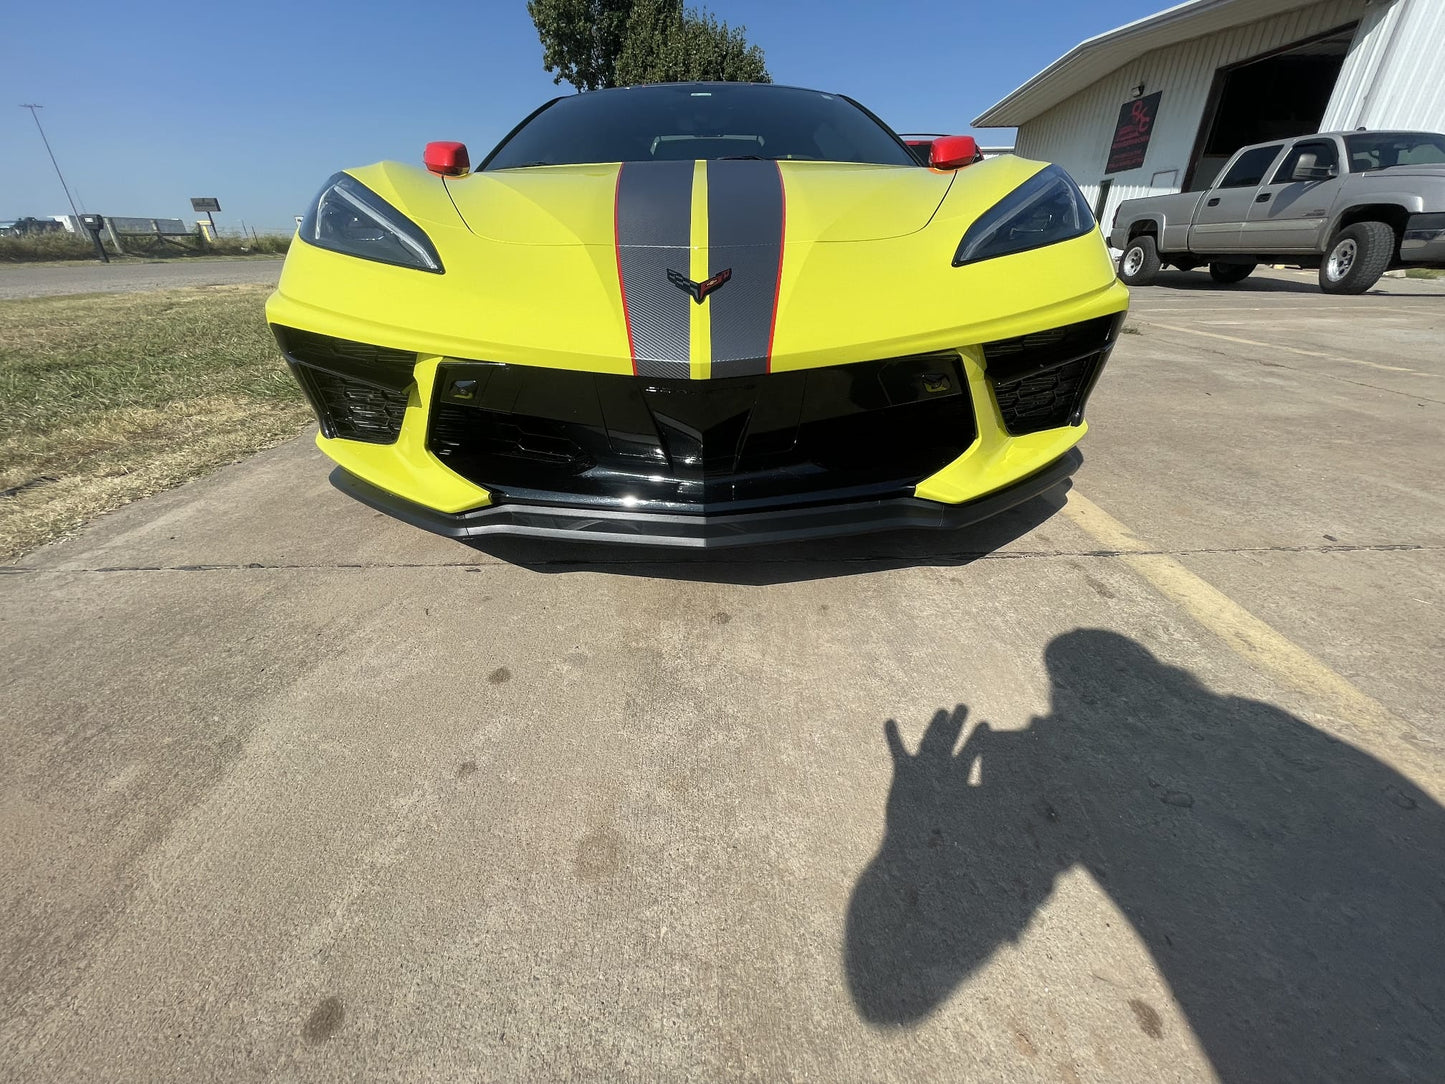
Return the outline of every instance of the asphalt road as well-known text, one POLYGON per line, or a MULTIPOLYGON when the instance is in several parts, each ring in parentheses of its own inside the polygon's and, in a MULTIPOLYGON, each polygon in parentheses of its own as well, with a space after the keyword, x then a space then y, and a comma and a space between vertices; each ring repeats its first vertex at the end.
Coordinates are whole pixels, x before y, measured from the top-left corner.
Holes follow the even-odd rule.
POLYGON ((194 258, 160 262, 116 262, 109 264, 18 264, 0 267, 0 300, 70 294, 140 292, 181 287, 251 283, 275 284, 279 278, 282 259, 214 259, 194 258))
POLYGON ((1445 1079, 1445 715, 1439 663, 1445 643, 1445 292, 1393 279, 1367 298, 1327 299, 1303 276, 1261 276, 1231 290, 1178 274, 1144 291, 1093 403, 1085 466, 1066 507, 1036 504, 975 531, 692 557, 526 545, 466 548, 383 518, 328 488, 326 463, 304 438, 117 514, 0 574, 0 841, 0 1078, 19 1080, 655 1080, 1340 1081, 1445 1079))

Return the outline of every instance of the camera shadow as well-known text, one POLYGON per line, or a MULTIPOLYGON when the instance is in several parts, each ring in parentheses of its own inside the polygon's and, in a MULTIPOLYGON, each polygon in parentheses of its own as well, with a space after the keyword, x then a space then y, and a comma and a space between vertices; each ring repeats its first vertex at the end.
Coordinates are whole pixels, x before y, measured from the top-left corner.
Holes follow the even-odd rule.
POLYGON ((1226 1081, 1445 1081, 1445 810, 1397 770, 1268 703, 1214 694, 1187 671, 1162 663, 1140 644, 1110 631, 1077 630, 1052 640, 1044 655, 1052 685, 1051 712, 1016 733, 977 724, 964 736, 968 709, 939 710, 911 753, 891 719, 883 732, 894 766, 881 849, 855 884, 846 919, 845 970, 856 1009, 871 1024, 904 1027, 921 1022, 1005 944, 1019 938, 1063 871, 1080 866, 1112 897, 1151 952, 1217 1073, 1226 1081))

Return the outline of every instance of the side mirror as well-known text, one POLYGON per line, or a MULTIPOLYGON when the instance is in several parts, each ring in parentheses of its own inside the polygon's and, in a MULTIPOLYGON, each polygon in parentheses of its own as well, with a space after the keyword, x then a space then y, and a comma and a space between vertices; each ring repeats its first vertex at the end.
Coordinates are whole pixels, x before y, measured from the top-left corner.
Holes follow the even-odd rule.
POLYGON ((469 156, 465 144, 458 142, 428 142, 424 152, 424 163, 429 172, 443 176, 465 176, 470 170, 469 156))
POLYGON ((965 167, 979 160, 980 156, 975 138, 968 136, 947 136, 932 140, 929 165, 938 170, 951 170, 965 167))
POLYGON ((1303 166, 1296 169, 1294 179, 1301 181, 1321 181, 1331 179, 1338 175, 1334 166, 1303 166))

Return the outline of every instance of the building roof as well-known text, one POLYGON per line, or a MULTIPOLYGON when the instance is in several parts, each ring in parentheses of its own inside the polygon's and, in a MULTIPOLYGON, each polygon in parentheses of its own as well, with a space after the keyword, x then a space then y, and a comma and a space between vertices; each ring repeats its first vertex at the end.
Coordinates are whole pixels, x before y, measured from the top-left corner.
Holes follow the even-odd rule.
POLYGON ((1144 54, 1202 36, 1232 28, 1315 3, 1320 0, 1190 0, 1082 42, 973 120, 974 128, 1017 127, 1144 54))

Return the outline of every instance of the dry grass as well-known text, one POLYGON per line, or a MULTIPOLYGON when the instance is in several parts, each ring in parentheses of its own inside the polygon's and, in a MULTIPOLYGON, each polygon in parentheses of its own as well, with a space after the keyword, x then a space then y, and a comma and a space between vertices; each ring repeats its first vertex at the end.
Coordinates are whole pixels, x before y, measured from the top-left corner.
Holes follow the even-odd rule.
POLYGON ((0 262, 62 261, 96 259, 94 245, 89 239, 64 231, 48 231, 43 233, 17 237, 0 237, 0 262))
MULTIPOLYGON (((261 234, 253 237, 221 237, 202 245, 196 235, 163 240, 156 238, 126 235, 124 239, 126 255, 118 255, 108 241, 104 244, 112 259, 122 261, 135 258, 147 260, 220 256, 285 255, 292 239, 290 235, 261 234)), ((95 247, 89 237, 62 231, 52 231, 21 237, 0 237, 0 263, 96 261, 95 247)))
POLYGON ((265 325, 262 307, 269 286, 246 285, 187 289, 143 294, 58 297, 0 302, 0 400, 7 408, 7 427, 0 437, 0 559, 7 559, 71 531, 97 515, 295 435, 309 415, 265 325))

